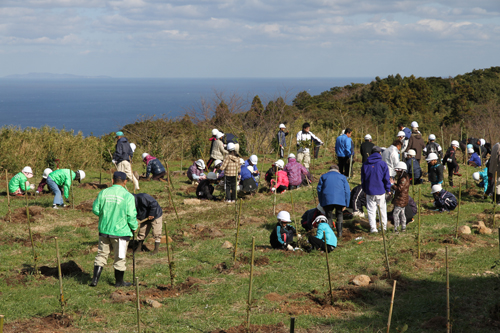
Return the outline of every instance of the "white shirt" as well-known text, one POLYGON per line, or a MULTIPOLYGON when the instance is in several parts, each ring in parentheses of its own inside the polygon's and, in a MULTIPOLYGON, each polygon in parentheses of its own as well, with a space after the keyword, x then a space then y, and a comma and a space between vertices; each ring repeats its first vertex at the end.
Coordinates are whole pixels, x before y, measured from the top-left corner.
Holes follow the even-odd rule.
POLYGON ((320 146, 324 143, 310 131, 309 132, 299 131, 297 134, 296 141, 297 139, 297 143, 299 146, 298 152, 308 153, 309 152, 309 148, 301 148, 300 146, 300 142, 303 141, 310 141, 313 139, 318 142, 320 146))

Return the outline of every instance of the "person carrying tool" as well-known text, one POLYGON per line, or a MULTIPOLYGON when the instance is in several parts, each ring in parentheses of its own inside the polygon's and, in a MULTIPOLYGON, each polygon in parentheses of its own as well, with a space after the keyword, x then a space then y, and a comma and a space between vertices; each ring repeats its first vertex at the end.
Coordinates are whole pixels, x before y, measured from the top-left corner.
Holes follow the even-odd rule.
POLYGON ((129 180, 132 180, 135 190, 139 190, 139 183, 132 171, 131 163, 131 159, 133 155, 132 149, 127 139, 121 131, 117 131, 116 136, 117 142, 115 148, 115 152, 113 155, 113 162, 116 166, 118 171, 124 172, 127 176, 129 180))
POLYGON ((25 192, 31 189, 33 190, 36 186, 33 184, 29 184, 28 179, 33 178, 33 172, 30 166, 26 166, 9 181, 9 194, 17 196, 24 196, 25 192))
POLYGON ((159 159, 147 153, 143 153, 142 156, 143 161, 146 165, 147 166, 146 170, 146 174, 144 178, 149 181, 149 177, 151 173, 152 176, 152 180, 156 180, 159 181, 164 180, 163 176, 164 177, 166 173, 165 167, 162 164, 159 159))
POLYGON ((54 198, 52 208, 54 209, 58 209, 58 207, 65 207, 61 193, 60 187, 63 187, 63 194, 65 199, 69 201, 69 191, 73 180, 78 180, 80 183, 85 177, 85 173, 82 169, 74 172, 69 169, 59 169, 50 173, 47 178, 47 184, 50 189, 54 195, 54 198))
POLYGON ((92 212, 99 217, 98 230, 99 228, 99 239, 98 252, 95 259, 94 264, 93 278, 90 284, 91 288, 97 286, 104 265, 106 265, 109 254, 113 249, 114 259, 114 273, 116 282, 114 287, 125 287, 133 285, 124 281, 124 275, 126 268, 126 253, 129 241, 135 231, 138 227, 138 223, 136 219, 137 213, 135 202, 135 197, 126 190, 127 176, 124 172, 117 171, 113 175, 112 186, 101 191, 94 202, 92 212))
POLYGON ((151 196, 145 193, 140 193, 138 194, 132 194, 135 199, 135 205, 137 214, 136 219, 142 221, 139 227, 139 232, 137 238, 137 243, 135 244, 134 253, 142 251, 144 240, 153 228, 153 234, 155 245, 152 255, 157 254, 160 246, 162 233, 162 209, 157 201, 151 196))
POLYGON ((47 186, 47 178, 48 176, 53 170, 49 168, 46 168, 43 172, 42 179, 38 186, 37 190, 36 191, 37 195, 38 193, 42 193, 45 186, 46 184, 47 186))

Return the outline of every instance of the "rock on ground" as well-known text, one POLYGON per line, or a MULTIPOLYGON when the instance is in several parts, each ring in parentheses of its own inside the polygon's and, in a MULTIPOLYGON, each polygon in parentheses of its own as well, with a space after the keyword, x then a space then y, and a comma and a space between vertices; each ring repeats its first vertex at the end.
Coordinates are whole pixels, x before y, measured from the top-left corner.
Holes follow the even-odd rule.
POLYGON ((462 234, 471 234, 471 229, 467 226, 460 226, 458 230, 459 233, 462 234))
POLYGON ((149 305, 154 308, 158 308, 162 307, 162 304, 157 301, 151 299, 147 299, 146 302, 149 305))
POLYGON ((231 242, 227 241, 226 241, 222 244, 222 248, 227 249, 229 249, 233 247, 233 244, 231 242))
POLYGON ((371 281, 371 278, 365 275, 359 275, 355 277, 352 282, 356 285, 359 286, 368 286, 371 281))

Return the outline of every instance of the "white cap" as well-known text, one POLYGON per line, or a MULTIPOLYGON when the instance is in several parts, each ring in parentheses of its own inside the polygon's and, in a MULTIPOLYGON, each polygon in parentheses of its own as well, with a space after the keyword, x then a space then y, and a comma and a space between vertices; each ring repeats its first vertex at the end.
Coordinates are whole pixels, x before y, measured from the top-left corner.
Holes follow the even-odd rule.
POLYGON ((216 167, 222 163, 222 160, 216 159, 214 162, 214 166, 216 167))
POLYGON ((407 169, 407 164, 401 161, 397 163, 394 169, 397 170, 401 170, 406 171, 407 169))
POLYGON ((216 135, 216 138, 219 139, 224 136, 224 133, 220 132, 219 131, 216 135))
POLYGON ((434 134, 431 134, 428 136, 428 140, 435 141, 436 140, 436 136, 434 134))
POLYGON ((198 169, 202 170, 205 169, 205 164, 203 160, 202 159, 198 159, 200 160, 195 161, 196 166, 197 164, 198 169))
POLYGON ((460 145, 458 141, 457 140, 453 140, 451 143, 451 145, 458 148, 460 145))
POLYGON ((468 153, 472 153, 470 154, 474 153, 474 149, 472 148, 468 148, 467 152, 468 150, 468 153))
POLYGON ((427 158, 426 161, 438 160, 438 157, 436 153, 430 153, 427 158))
POLYGON ((217 129, 213 129, 212 132, 212 136, 214 136, 218 134, 219 132, 219 130, 217 129))
POLYGON ((296 156, 292 153, 291 152, 288 156, 288 158, 294 158, 295 160, 296 156))
POLYGON ((480 176, 479 172, 474 172, 472 176, 475 181, 479 181, 480 180, 480 176))
POLYGON ((231 142, 227 144, 227 150, 230 151, 234 151, 235 149, 235 144, 231 142))
POLYGON ((130 143, 130 146, 132 150, 132 152, 135 152, 136 146, 134 143, 130 143))
POLYGON ((440 192, 442 190, 442 186, 439 184, 435 184, 437 185, 433 185, 431 189, 431 193, 434 194, 432 193, 440 192))
POLYGON ((399 131, 397 135, 397 137, 405 137, 406 135, 404 131, 399 131))
POLYGON ((291 222, 290 213, 286 211, 280 211, 277 216, 277 219, 280 220, 287 222, 291 222))
POLYGON ((319 204, 318 204, 316 208, 323 214, 325 214, 325 211, 323 207, 319 204))
POLYGON ((414 128, 418 128, 419 126, 417 122, 415 121, 414 120, 411 124, 411 127, 414 128))
POLYGON ((239 161, 240 163, 240 165, 244 165, 245 163, 245 162, 241 157, 239 161))
POLYGON ((279 126, 280 130, 281 128, 285 128, 287 127, 283 124, 280 124, 279 126))
POLYGON ((46 179, 47 179, 48 175, 52 172, 53 172, 53 170, 49 168, 46 168, 43 172, 43 178, 46 179))
POLYGON ((407 153, 408 155, 412 156, 416 156, 416 151, 413 149, 409 149, 407 153))
POLYGON ((486 142, 485 139, 480 139, 481 146, 484 146, 486 142))
POLYGON ((80 180, 83 180, 86 176, 85 172, 83 170, 79 170, 76 172, 78 172, 80 176, 80 180))
POLYGON ((326 217, 322 215, 319 216, 318 215, 312 223, 313 228, 315 228, 317 227, 319 223, 327 223, 328 221, 326 217))
POLYGON ((365 135, 364 139, 367 140, 372 140, 372 136, 370 134, 366 134, 368 135, 365 135))
POLYGON ((284 162, 283 160, 279 160, 274 163, 274 164, 280 168, 284 168, 284 162))
POLYGON ((31 168, 32 167, 27 166, 23 168, 22 171, 26 176, 28 178, 32 178, 33 176, 33 172, 31 168))
POLYGON ((142 159, 144 159, 148 156, 150 155, 147 153, 143 153, 142 155, 142 159))
POLYGON ((213 172, 209 172, 207 175, 207 179, 211 180, 215 180, 217 179, 217 175, 213 172))
POLYGON ((255 165, 258 163, 258 157, 255 155, 251 155, 249 159, 252 164, 255 165))

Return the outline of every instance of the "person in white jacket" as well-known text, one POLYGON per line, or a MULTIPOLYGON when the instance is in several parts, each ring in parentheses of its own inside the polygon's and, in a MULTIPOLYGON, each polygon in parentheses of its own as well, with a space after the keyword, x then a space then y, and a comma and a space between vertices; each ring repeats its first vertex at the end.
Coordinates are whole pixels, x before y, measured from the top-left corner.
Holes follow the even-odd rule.
POLYGON ((302 130, 297 133, 297 149, 298 147, 297 156, 297 162, 302 163, 306 169, 309 169, 309 165, 311 157, 310 155, 310 151, 313 147, 313 140, 314 142, 314 146, 318 146, 324 144, 321 140, 310 131, 310 123, 303 123, 302 130))
POLYGON ((399 158, 400 150, 402 145, 401 141, 398 139, 393 141, 392 145, 383 152, 382 156, 382 160, 386 163, 388 167, 391 180, 396 176, 396 173, 395 168, 397 164, 400 160, 399 158))

